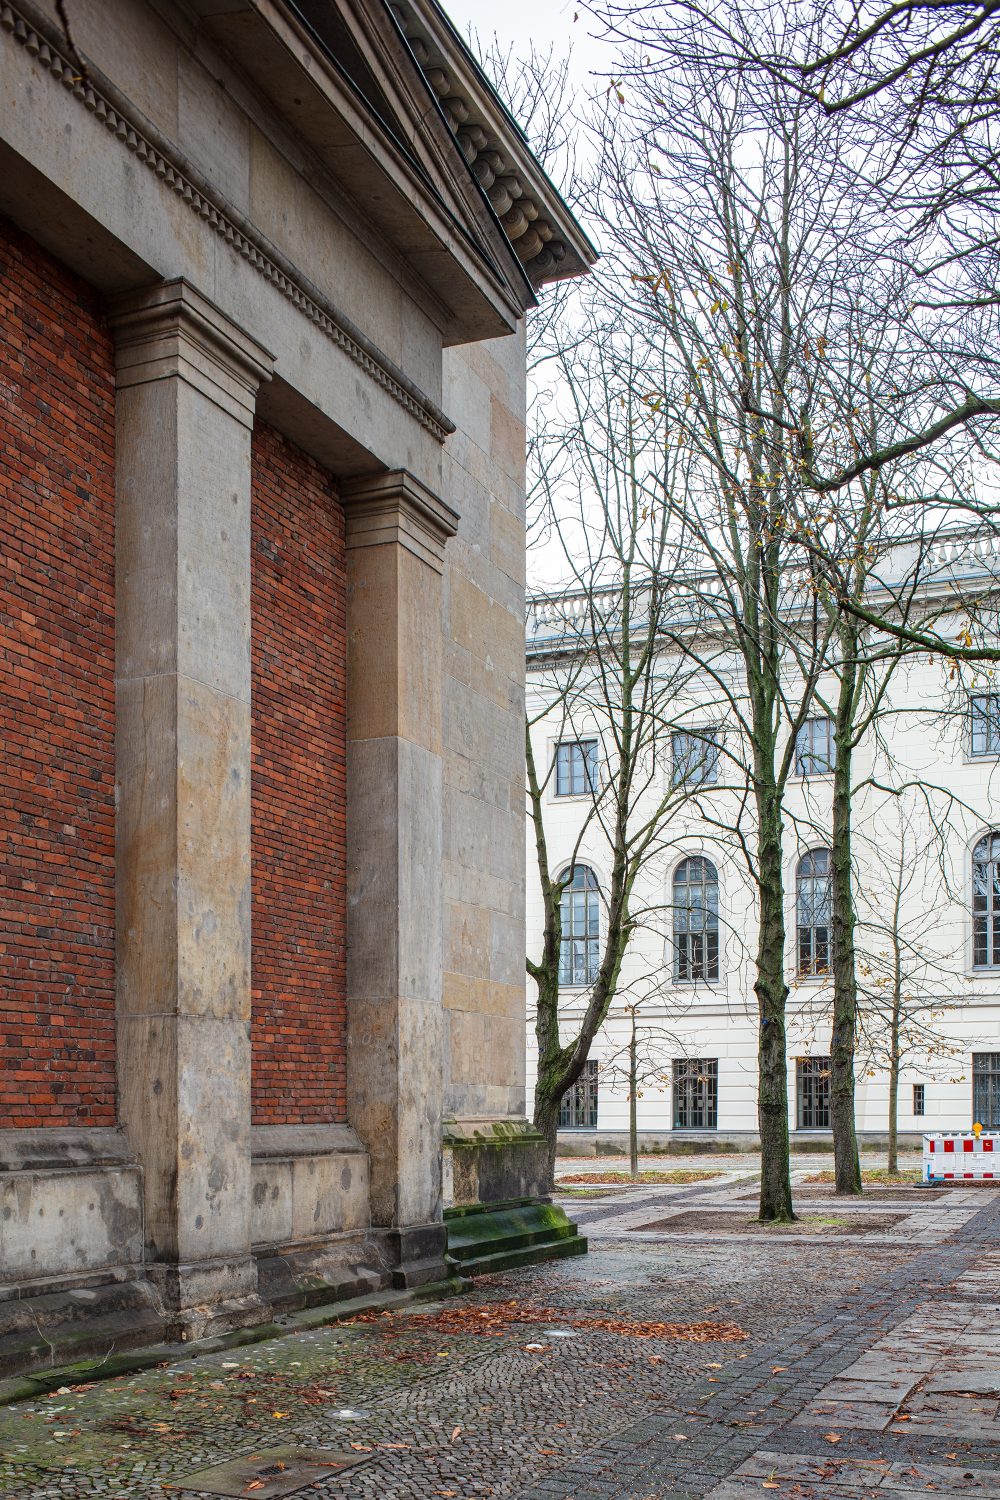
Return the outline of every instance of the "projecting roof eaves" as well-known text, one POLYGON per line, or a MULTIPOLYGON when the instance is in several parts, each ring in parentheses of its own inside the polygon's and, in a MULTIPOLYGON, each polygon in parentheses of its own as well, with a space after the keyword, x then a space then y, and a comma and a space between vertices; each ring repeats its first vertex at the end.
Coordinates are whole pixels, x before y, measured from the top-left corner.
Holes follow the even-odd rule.
POLYGON ((437 99, 467 163, 509 240, 533 287, 584 274, 596 261, 598 253, 533 154, 525 136, 436 0, 385 0, 437 99))

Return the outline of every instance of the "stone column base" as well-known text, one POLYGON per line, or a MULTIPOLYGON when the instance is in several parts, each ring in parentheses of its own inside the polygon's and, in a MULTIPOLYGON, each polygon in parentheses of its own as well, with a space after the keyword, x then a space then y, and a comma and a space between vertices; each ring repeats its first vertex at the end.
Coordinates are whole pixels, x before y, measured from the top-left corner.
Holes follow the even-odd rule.
POLYGON ((387 1247, 392 1267, 391 1284, 393 1288, 401 1290, 415 1289, 433 1282, 445 1280, 453 1274, 453 1268, 447 1257, 448 1233, 446 1226, 441 1221, 426 1224, 374 1231, 387 1247))
POLYGON ((169 1336, 183 1340, 203 1338, 217 1331, 248 1326, 267 1320, 271 1311, 258 1293, 257 1262, 251 1255, 186 1264, 154 1263, 146 1265, 145 1274, 159 1298, 169 1336))

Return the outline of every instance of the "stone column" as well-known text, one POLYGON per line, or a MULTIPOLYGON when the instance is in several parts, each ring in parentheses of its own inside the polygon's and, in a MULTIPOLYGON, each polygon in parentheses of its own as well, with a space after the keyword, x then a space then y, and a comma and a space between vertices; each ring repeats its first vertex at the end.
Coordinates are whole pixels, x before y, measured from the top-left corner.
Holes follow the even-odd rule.
POLYGON ((397 1261, 396 1284, 414 1285, 441 1275, 446 1238, 442 1222, 441 1127, 443 1081, 442 702, 442 581, 445 541, 455 532, 458 515, 405 471, 352 480, 341 488, 346 512, 348 588, 348 1104, 350 1120, 370 1153, 372 1222, 387 1231, 397 1261))
POLYGON ((143 1166, 146 1257, 179 1328, 193 1337, 219 1315, 230 1321, 257 1315, 256 1270, 250 1251, 250 529, 251 433, 257 388, 271 373, 267 353, 186 282, 178 280, 116 297, 110 307, 117 362, 117 823, 118 1065, 121 1123, 143 1166))

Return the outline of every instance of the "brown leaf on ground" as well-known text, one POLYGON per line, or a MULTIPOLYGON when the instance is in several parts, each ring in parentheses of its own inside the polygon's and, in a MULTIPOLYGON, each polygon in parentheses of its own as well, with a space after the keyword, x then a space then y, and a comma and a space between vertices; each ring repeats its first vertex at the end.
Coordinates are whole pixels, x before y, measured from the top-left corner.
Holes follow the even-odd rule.
POLYGON ((689 1323, 674 1323, 614 1318, 607 1314, 576 1314, 560 1309, 512 1300, 484 1305, 447 1306, 434 1315, 402 1315, 375 1311, 358 1315, 351 1323, 386 1323, 386 1331, 392 1337, 425 1329, 447 1334, 501 1335, 513 1324, 559 1324, 581 1330, 598 1330, 632 1338, 644 1338, 701 1343, 720 1341, 743 1341, 749 1335, 735 1323, 722 1321, 704 1321, 689 1323))
POLYGON ((841 1439, 841 1435, 836 1433, 828 1433, 824 1434, 825 1440, 831 1443, 838 1443, 841 1439))

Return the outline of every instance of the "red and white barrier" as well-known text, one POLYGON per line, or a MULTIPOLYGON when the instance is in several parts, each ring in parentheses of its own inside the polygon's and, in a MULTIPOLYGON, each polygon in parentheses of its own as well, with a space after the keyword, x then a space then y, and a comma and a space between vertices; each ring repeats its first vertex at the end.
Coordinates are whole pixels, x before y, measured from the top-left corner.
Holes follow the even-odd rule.
POLYGON ((1000 1132, 983 1132, 979 1136, 970 1132, 925 1134, 923 1138, 923 1178, 924 1182, 960 1180, 979 1181, 1000 1179, 1000 1132))

